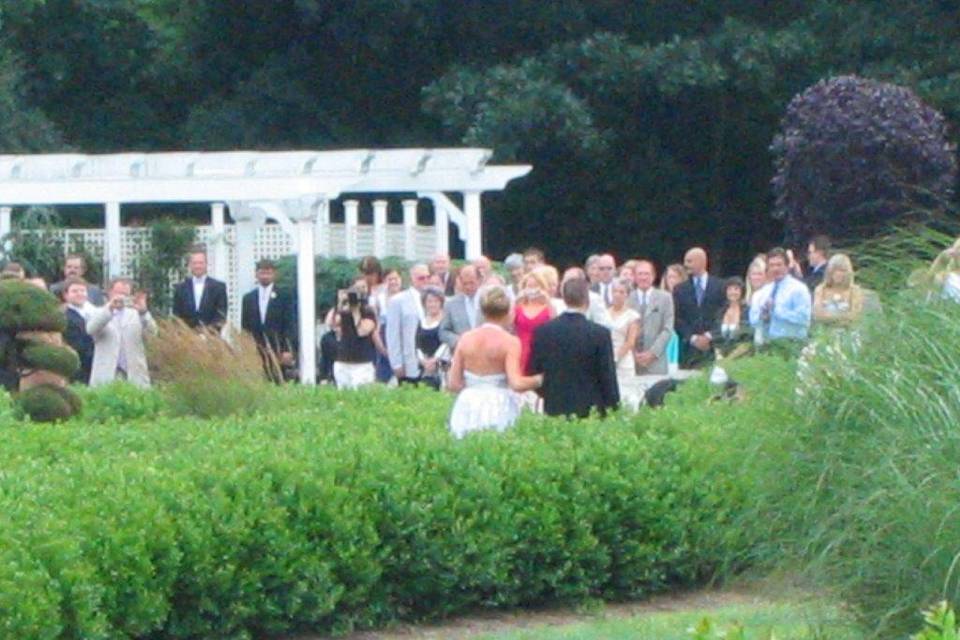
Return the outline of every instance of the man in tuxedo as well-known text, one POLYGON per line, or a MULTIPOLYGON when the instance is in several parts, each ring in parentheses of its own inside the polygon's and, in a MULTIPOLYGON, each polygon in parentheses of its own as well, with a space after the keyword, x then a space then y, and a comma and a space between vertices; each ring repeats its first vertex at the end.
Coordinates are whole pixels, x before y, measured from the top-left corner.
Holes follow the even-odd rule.
POLYGON ((430 275, 434 275, 439 277, 442 284, 442 288, 446 296, 453 296, 455 293, 456 275, 451 272, 450 267, 451 263, 449 255, 445 254, 437 254, 432 259, 429 267, 430 271, 430 275))
POLYGON ((611 290, 615 274, 616 264, 614 257, 609 254, 605 254, 598 257, 592 266, 596 271, 596 281, 590 289, 598 294, 602 300, 605 306, 609 307, 612 302, 612 292, 611 290))
POLYGON ((65 303, 65 313, 67 324, 64 334, 64 341, 78 354, 80 366, 70 381, 85 384, 89 384, 94 352, 94 340, 86 331, 86 319, 97 308, 88 301, 88 287, 85 281, 77 277, 71 277, 66 279, 62 288, 62 297, 65 303))
POLYGON ((191 275, 175 287, 172 313, 191 327, 207 327, 219 331, 226 321, 227 309, 227 292, 225 283, 207 276, 207 257, 204 249, 194 249, 189 255, 188 267, 191 275))
MULTIPOLYGON (((49 286, 49 291, 58 298, 63 298, 64 289, 67 281, 72 278, 77 278, 84 279, 87 271, 87 265, 84 256, 80 254, 70 254, 65 258, 63 269, 64 279, 49 286)), ((87 282, 86 286, 87 292, 86 300, 94 306, 102 306, 105 302, 104 294, 100 288, 93 284, 87 282)))
POLYGON ((460 336, 464 333, 478 326, 484 321, 479 306, 479 297, 478 293, 480 282, 476 268, 471 265, 466 265, 460 269, 457 279, 460 292, 447 302, 444 308, 444 314, 439 330, 440 338, 449 348, 452 355, 460 336))
POLYGON ((702 248, 696 247, 691 249, 685 254, 684 265, 690 276, 687 281, 677 286, 673 292, 676 329, 680 339, 682 361, 685 366, 692 367, 711 361, 712 356, 712 340, 711 329, 715 323, 717 316, 725 303, 725 294, 722 280, 707 273, 707 254, 702 248))
POLYGON ((417 355, 416 338, 417 330, 423 316, 422 292, 427 287, 430 275, 428 268, 423 264, 415 264, 410 269, 411 287, 404 291, 393 296, 388 303, 386 335, 388 355, 391 367, 399 383, 418 383, 420 372, 420 363, 417 355))
MULTIPOLYGON (((592 290, 589 290, 589 302, 586 314, 587 319, 608 329, 611 329, 613 322, 607 307, 599 294, 592 290)), ((564 271, 561 281, 561 288, 566 281, 573 279, 587 279, 585 272, 582 268, 574 266, 569 268, 564 271)))
POLYGON ((808 244, 807 251, 807 256, 809 268, 809 273, 802 279, 812 293, 823 280, 825 274, 825 270, 829 257, 831 245, 829 238, 824 235, 817 235, 812 238, 808 244))
POLYGON ((545 414, 552 415, 587 417, 594 407, 603 415, 607 409, 615 408, 620 402, 610 330, 588 320, 585 315, 589 305, 589 283, 584 279, 570 279, 563 285, 562 292, 567 311, 539 328, 534 333, 530 366, 532 374, 542 373, 544 377, 542 389, 545 414))
POLYGON ((656 276, 655 266, 649 261, 640 259, 634 267, 635 289, 628 299, 628 304, 640 314, 640 329, 634 351, 637 375, 657 374, 662 375, 669 374, 666 349, 674 328, 674 305, 672 295, 653 286, 656 276))
MULTIPOLYGON (((265 358, 269 353, 276 357, 282 367, 291 368, 294 364, 294 356, 297 334, 297 315, 293 297, 289 292, 275 287, 276 267, 272 261, 263 259, 256 264, 256 273, 257 287, 243 296, 241 311, 241 328, 252 335, 265 358)), ((266 367, 269 377, 277 382, 274 367, 266 367)))

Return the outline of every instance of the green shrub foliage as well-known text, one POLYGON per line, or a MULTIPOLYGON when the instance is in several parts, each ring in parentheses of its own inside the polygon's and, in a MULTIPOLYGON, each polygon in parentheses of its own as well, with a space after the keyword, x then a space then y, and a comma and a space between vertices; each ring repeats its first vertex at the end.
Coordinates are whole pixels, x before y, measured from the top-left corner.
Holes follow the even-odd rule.
POLYGON ((79 367, 79 358, 74 350, 60 346, 37 342, 29 342, 20 350, 20 358, 23 365, 28 368, 49 370, 69 379, 79 367))
MULTIPOLYGON (((0 450, 0 506, 4 541, 0 585, 17 580, 18 606, 0 601, 0 627, 11 637, 237 637, 302 628, 337 631, 446 614, 469 607, 525 604, 560 599, 635 596, 695 582, 714 561, 697 546, 698 530, 713 523, 708 488, 693 482, 686 448, 625 418, 575 423, 527 416, 516 430, 453 441, 443 426, 450 399, 424 390, 372 390, 359 394, 337 394, 328 390, 283 389, 271 409, 253 418, 207 421, 163 417, 131 422, 117 420, 109 430, 83 421, 8 431, 0 450)), ((147 401, 140 397, 116 406, 119 414, 135 415, 128 407, 147 401)))
POLYGON ((0 328, 12 332, 27 330, 60 332, 64 331, 66 323, 65 317, 55 297, 49 293, 35 286, 20 280, 2 280, 0 284, 0 328))
POLYGON ((22 411, 34 421, 43 422, 51 422, 64 420, 79 412, 80 408, 79 398, 68 389, 51 385, 44 384, 33 387, 18 394, 17 402, 22 411))

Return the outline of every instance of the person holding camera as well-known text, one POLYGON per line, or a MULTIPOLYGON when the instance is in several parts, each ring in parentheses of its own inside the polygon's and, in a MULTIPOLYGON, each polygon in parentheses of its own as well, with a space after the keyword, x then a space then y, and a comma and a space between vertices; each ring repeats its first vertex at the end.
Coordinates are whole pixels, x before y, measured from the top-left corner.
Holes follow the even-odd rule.
POLYGON ((376 313, 368 304, 365 292, 355 285, 340 295, 338 305, 340 337, 333 369, 334 381, 339 389, 353 389, 375 382, 375 370, 374 363, 376 352, 374 337, 378 326, 376 313))
POLYGON ((87 317, 86 331, 94 339, 94 352, 90 378, 90 386, 99 386, 118 380, 127 380, 136 386, 150 387, 150 378, 147 364, 144 340, 144 334, 156 334, 157 326, 148 309, 146 292, 133 293, 133 283, 128 277, 112 279, 108 288, 106 305, 95 310, 87 317))

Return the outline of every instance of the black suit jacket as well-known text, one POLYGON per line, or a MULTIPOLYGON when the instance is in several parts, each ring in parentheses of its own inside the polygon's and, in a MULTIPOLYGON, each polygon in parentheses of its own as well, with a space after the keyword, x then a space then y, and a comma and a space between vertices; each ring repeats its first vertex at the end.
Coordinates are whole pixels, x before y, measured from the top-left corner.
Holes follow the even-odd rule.
POLYGON ((688 347, 691 336, 713 331, 717 316, 726 305, 726 299, 723 282, 720 278, 710 275, 707 279, 707 285, 700 305, 697 304, 695 287, 691 279, 677 286, 673 292, 675 311, 675 328, 684 347, 688 347))
POLYGON ((600 325, 590 321, 580 313, 567 312, 540 327, 534 333, 530 367, 533 373, 544 373, 542 392, 544 397, 544 411, 549 415, 574 415, 585 418, 594 407, 604 414, 607 408, 615 408, 620 401, 610 331, 600 325))
POLYGON ((824 278, 826 267, 825 263, 819 266, 819 268, 811 269, 804 279, 804 282, 808 287, 812 294, 818 285, 821 284, 824 278))
POLYGON ((85 318, 77 311, 68 307, 65 312, 67 322, 67 326, 64 332, 64 340, 78 355, 80 362, 80 367, 74 375, 72 381, 84 384, 89 384, 94 348, 94 340, 87 332, 85 318))
POLYGON ((209 326, 219 329, 225 322, 228 308, 226 284, 208 276, 205 281, 203 294, 198 312, 195 304, 192 278, 188 278, 177 285, 174 292, 172 314, 181 319, 190 327, 197 327, 198 325, 209 326))
POLYGON ((297 342, 297 311, 293 296, 288 292, 275 287, 267 307, 265 323, 261 321, 259 307, 259 286, 242 297, 241 324, 243 330, 251 333, 258 345, 263 346, 269 345, 274 352, 295 351, 297 342))

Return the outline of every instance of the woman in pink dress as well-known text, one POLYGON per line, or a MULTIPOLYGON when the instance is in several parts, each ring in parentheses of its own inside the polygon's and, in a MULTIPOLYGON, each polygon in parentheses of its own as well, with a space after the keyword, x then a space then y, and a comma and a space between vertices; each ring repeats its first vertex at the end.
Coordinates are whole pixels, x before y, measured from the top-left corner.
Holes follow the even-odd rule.
POLYGON ((520 368, 524 374, 528 374, 528 366, 531 354, 533 335, 536 329, 551 320, 554 316, 553 308, 550 303, 549 284, 540 272, 534 271, 523 277, 515 308, 514 327, 515 333, 521 344, 520 368))

